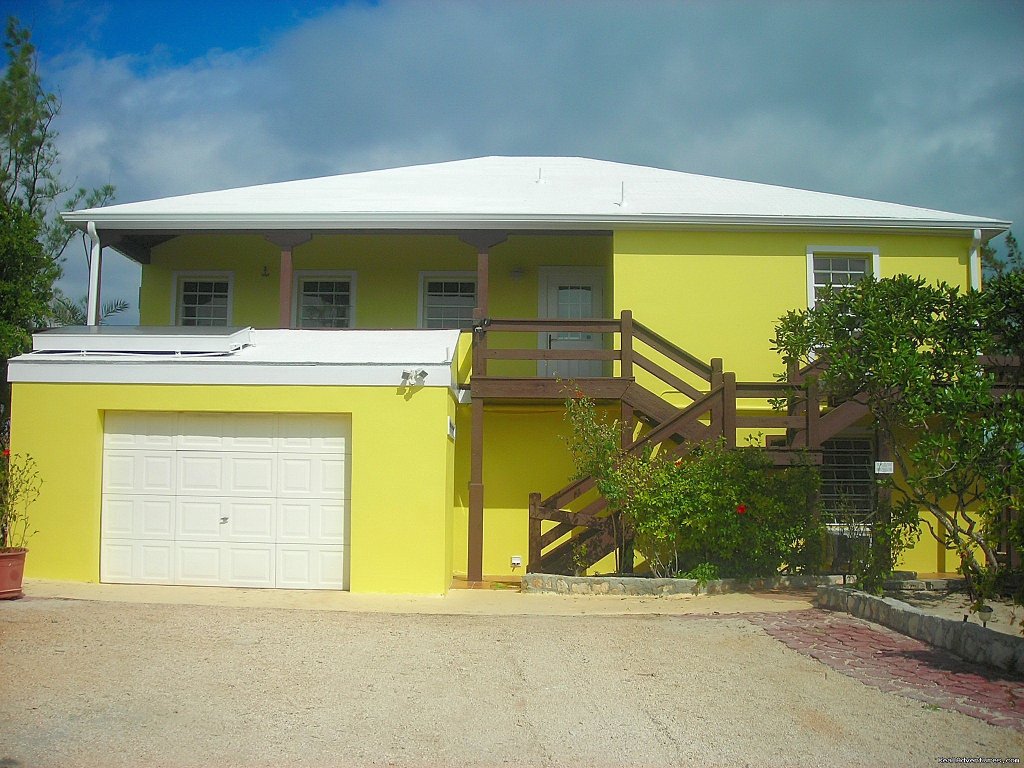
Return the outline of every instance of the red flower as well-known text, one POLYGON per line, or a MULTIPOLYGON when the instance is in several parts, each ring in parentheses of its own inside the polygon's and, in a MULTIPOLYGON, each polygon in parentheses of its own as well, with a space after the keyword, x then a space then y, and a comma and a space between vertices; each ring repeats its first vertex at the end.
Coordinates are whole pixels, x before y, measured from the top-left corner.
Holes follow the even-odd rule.
POLYGON ((3 451, 3 455, 5 458, 9 458, 11 453, 9 449, 4 449, 3 451))
POLYGON ((741 515, 746 513, 747 509, 746 505, 744 504, 739 504, 736 508, 736 513, 741 515))

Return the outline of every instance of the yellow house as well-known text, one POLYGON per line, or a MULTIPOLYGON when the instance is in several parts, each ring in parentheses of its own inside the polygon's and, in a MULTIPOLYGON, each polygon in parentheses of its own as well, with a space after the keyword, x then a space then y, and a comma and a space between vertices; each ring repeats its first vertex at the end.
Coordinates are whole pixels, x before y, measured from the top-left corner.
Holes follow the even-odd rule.
MULTIPOLYGON (((606 512, 585 481, 571 485, 562 406, 569 382, 636 427, 625 439, 650 445, 722 435, 731 442, 758 434, 781 463, 802 447, 820 458, 829 495, 868 499, 878 452, 854 403, 829 408, 811 395, 782 414, 768 408, 780 362, 769 343, 776 320, 790 308, 808 306, 820 286, 904 273, 976 288, 980 283, 979 247, 1009 225, 988 218, 581 158, 491 157, 173 197, 64 214, 93 243, 88 326, 47 331, 34 337, 34 351, 11 361, 13 450, 35 456, 45 483, 34 514, 28 576, 86 581, 444 593, 454 581, 518 577, 528 568, 563 570, 582 565, 607 569, 614 542, 606 512), (141 326, 99 326, 101 257, 109 246, 142 264, 141 326)), ((947 570, 943 550, 926 538, 907 556, 905 566, 927 572, 947 570)))

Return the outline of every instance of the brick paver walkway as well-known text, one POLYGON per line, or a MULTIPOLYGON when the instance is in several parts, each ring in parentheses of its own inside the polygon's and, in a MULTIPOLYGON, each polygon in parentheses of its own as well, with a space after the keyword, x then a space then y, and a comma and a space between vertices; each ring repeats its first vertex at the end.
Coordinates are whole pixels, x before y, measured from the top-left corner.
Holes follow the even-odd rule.
POLYGON ((812 609, 792 612, 744 614, 744 617, 792 649, 816 659, 831 668, 880 690, 892 692, 938 707, 959 712, 998 725, 1024 732, 1024 677, 970 663, 948 652, 880 626, 837 612, 812 609))

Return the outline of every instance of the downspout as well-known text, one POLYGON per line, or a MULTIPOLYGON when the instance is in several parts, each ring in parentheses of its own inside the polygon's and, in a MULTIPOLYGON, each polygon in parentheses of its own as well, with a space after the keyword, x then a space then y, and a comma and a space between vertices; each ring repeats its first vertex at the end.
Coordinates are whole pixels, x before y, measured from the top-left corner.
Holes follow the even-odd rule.
POLYGON ((980 254, 981 238, 982 234, 980 229, 974 229, 969 255, 969 266, 970 288, 976 291, 981 291, 981 261, 980 254))
POLYGON ((100 321, 100 308, 101 242, 94 221, 87 221, 87 233, 90 240, 91 253, 90 260, 89 282, 86 321, 89 326, 98 326, 100 321))

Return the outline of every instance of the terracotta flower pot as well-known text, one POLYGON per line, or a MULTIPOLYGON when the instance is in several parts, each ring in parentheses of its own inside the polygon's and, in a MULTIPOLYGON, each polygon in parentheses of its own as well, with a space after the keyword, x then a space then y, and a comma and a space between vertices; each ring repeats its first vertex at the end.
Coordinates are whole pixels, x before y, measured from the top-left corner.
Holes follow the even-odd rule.
POLYGON ((25 560, 27 549, 23 548, 2 548, 0 552, 0 599, 15 599, 23 596, 22 586, 25 560))

